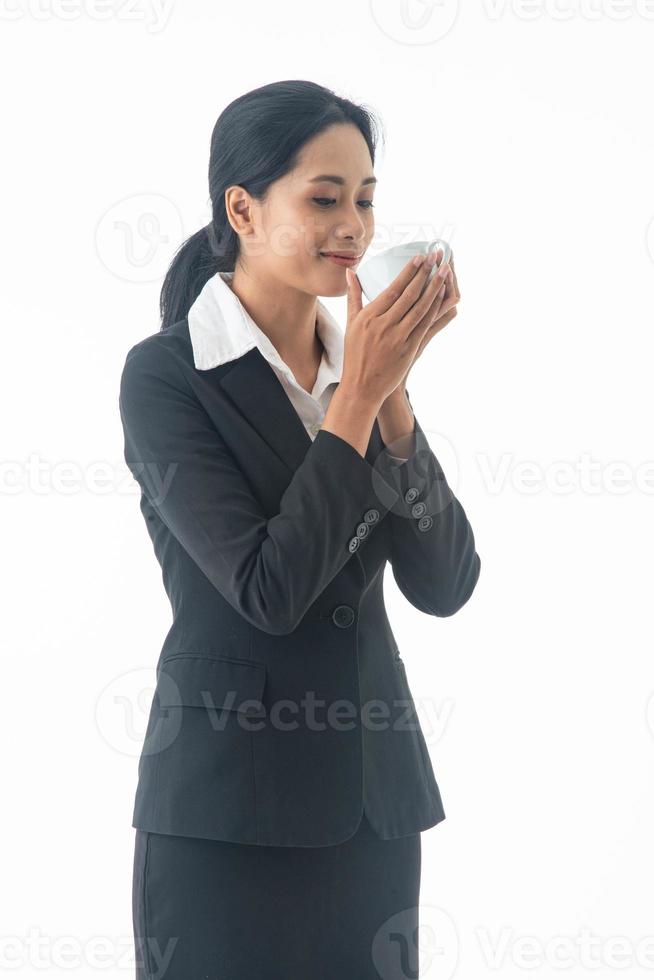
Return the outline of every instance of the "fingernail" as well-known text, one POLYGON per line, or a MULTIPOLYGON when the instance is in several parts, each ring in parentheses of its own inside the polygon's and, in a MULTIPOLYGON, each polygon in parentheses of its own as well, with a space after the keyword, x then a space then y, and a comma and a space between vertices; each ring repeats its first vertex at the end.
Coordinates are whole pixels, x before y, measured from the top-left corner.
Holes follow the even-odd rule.
POLYGON ((438 270, 438 276, 444 279, 447 277, 450 271, 450 267, 447 263, 443 263, 438 270))
POLYGON ((432 267, 436 263, 437 259, 437 249, 428 254, 427 261, 428 266, 432 267))
POLYGON ((413 260, 413 264, 414 266, 419 267, 422 263, 425 257, 424 254, 420 253, 415 256, 413 260))

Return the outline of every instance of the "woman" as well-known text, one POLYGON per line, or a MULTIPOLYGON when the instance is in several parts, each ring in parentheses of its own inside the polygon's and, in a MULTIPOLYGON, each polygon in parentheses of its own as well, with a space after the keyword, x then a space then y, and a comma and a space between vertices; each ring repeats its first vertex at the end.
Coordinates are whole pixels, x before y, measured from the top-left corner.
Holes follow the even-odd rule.
POLYGON ((429 615, 450 616, 469 599, 479 577, 480 561, 469 522, 413 414, 406 388, 407 374, 432 336, 454 317, 459 296, 454 270, 444 264, 425 286, 432 265, 409 262, 391 286, 364 308, 354 268, 372 240, 375 142, 370 113, 311 82, 289 81, 259 87, 225 108, 213 131, 209 171, 213 221, 185 243, 174 259, 162 287, 162 329, 130 349, 121 377, 120 402, 127 462, 141 488, 141 506, 174 613, 157 665, 157 683, 141 758, 133 821, 136 832, 133 902, 138 978, 316 979, 416 977, 421 832, 445 816, 403 665, 384 609, 383 574, 387 561, 407 601, 429 615), (317 296, 348 294, 346 338, 317 296))

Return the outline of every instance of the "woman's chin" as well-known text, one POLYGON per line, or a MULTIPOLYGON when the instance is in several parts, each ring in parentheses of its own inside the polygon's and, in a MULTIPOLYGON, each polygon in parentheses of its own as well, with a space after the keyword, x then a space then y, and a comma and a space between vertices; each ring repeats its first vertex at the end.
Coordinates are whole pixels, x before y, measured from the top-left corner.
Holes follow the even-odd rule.
MULTIPOLYGON (((321 284, 320 295, 337 297, 347 295, 348 287, 345 266, 339 266, 322 258, 317 259, 322 265, 320 280, 321 284)), ((355 274, 356 274, 356 267, 350 267, 355 274)))
POLYGON ((320 286, 318 295, 326 297, 339 297, 347 295, 348 289, 347 282, 340 284, 331 284, 325 283, 320 286))

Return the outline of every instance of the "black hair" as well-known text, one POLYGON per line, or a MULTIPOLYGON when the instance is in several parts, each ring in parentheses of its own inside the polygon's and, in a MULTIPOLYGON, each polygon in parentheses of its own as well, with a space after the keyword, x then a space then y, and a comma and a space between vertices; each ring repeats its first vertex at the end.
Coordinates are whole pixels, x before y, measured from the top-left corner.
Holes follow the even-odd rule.
POLYGON ((239 238, 229 223, 225 206, 225 190, 232 185, 243 186, 256 200, 263 200, 270 185, 295 167, 302 147, 309 140, 332 125, 350 123, 356 125, 366 141, 374 165, 378 134, 384 135, 381 125, 370 109, 357 104, 314 82, 303 80, 286 80, 268 84, 246 93, 231 102, 221 113, 214 126, 211 139, 208 177, 213 220, 182 243, 173 257, 163 282, 160 297, 161 330, 185 317, 206 282, 218 271, 234 271, 239 254, 239 238))

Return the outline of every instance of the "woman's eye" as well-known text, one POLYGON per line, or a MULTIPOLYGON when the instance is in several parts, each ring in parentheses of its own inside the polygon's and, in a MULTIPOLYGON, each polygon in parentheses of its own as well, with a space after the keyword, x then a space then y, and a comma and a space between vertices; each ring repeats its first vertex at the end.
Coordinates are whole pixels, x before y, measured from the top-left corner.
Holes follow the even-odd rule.
MULTIPOLYGON (((336 203, 336 200, 331 198, 320 198, 314 197, 313 200, 322 207, 327 207, 332 204, 336 203)), ((374 206, 373 202, 368 200, 363 200, 357 203, 362 205, 366 205, 365 210, 371 210, 374 206)))

